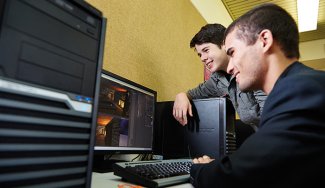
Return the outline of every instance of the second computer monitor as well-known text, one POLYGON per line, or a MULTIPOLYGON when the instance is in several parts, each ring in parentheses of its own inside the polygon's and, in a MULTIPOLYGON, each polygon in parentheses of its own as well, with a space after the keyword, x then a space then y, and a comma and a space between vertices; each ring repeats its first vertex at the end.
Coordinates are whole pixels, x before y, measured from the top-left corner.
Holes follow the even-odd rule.
POLYGON ((152 152, 153 140, 153 128, 156 97, 156 92, 148 88, 109 72, 103 70, 101 77, 98 111, 96 134, 96 138, 95 153, 102 153, 113 154, 118 153, 148 153, 152 152))

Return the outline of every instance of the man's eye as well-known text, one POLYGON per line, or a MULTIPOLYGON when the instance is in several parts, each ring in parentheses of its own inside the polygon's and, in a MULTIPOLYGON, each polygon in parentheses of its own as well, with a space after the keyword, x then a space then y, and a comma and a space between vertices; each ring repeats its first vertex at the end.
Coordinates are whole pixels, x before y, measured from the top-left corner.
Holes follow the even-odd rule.
POLYGON ((230 52, 229 50, 228 56, 233 57, 234 51, 232 49, 230 52))

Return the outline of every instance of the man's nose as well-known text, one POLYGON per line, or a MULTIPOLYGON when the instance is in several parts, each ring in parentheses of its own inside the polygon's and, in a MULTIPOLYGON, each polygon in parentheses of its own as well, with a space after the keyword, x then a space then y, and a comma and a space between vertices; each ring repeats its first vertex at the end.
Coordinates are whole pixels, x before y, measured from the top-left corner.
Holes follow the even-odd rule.
POLYGON ((207 56, 205 55, 201 55, 201 57, 200 57, 202 62, 205 63, 206 59, 207 61, 207 56))
POLYGON ((227 73, 232 75, 234 71, 234 66, 231 59, 230 58, 227 68, 227 73))

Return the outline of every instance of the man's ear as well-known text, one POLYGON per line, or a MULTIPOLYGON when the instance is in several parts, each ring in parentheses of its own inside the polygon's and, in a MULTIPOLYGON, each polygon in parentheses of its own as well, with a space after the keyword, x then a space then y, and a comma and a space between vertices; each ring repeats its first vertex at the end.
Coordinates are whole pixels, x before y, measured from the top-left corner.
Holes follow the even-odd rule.
POLYGON ((271 31, 267 29, 265 29, 261 31, 259 35, 259 39, 261 42, 263 49, 264 52, 266 52, 270 49, 273 44, 273 36, 271 31))

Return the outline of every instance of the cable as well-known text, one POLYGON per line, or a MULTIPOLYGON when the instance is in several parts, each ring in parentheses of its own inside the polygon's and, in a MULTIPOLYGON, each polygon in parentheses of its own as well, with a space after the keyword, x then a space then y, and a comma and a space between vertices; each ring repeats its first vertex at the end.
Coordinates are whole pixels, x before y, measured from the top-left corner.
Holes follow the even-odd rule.
POLYGON ((135 159, 136 159, 140 157, 141 154, 138 154, 136 157, 131 160, 132 163, 135 159))

